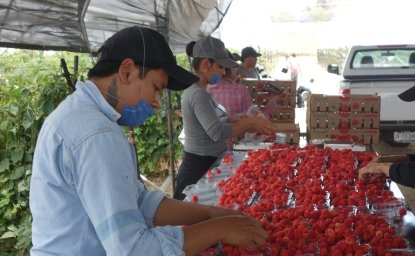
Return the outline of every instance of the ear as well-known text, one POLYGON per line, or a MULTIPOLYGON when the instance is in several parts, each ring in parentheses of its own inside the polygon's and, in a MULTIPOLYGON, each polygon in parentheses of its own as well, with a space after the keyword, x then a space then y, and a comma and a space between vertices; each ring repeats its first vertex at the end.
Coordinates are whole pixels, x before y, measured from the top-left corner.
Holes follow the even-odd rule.
POLYGON ((204 58, 202 61, 202 65, 201 66, 205 69, 207 70, 211 67, 212 63, 208 60, 210 59, 204 58))
POLYGON ((133 71, 134 66, 135 68, 135 64, 133 60, 129 58, 123 60, 118 70, 118 77, 121 82, 127 84, 129 83, 129 76, 133 71))

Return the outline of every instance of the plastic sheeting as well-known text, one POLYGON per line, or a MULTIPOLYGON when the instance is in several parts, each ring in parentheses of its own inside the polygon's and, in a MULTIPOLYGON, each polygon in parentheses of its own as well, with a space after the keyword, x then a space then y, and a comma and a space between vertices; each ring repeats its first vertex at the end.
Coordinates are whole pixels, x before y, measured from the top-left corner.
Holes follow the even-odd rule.
POLYGON ((196 40, 202 36, 211 34, 219 25, 231 4, 232 0, 0 0, 0 47, 46 50, 58 50, 80 52, 95 52, 107 38, 117 31, 125 27, 136 25, 146 26, 157 30, 165 36, 174 52, 182 52, 189 41, 196 40))

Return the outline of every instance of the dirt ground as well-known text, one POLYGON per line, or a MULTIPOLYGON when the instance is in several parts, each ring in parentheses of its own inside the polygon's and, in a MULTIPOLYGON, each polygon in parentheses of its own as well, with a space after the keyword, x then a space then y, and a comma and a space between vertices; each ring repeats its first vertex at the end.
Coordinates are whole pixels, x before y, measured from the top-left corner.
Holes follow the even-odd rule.
POLYGON ((156 170, 154 171, 150 174, 145 176, 146 180, 145 181, 146 187, 150 190, 160 190, 165 193, 169 196, 172 196, 173 193, 172 190, 171 182, 170 181, 171 179, 169 175, 169 171, 168 169, 164 169, 162 170, 156 170))
POLYGON ((159 186, 161 186, 165 180, 168 176, 169 175, 168 170, 156 170, 151 173, 152 174, 146 175, 147 179, 148 179, 155 184, 159 186))

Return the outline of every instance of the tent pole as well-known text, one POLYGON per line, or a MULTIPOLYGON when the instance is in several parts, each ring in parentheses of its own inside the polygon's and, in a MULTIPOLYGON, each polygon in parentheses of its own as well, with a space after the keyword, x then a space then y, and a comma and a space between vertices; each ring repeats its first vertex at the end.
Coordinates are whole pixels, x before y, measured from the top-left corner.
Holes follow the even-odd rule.
POLYGON ((69 73, 66 62, 64 58, 61 58, 61 68, 62 68, 64 73, 63 74, 67 82, 67 83, 72 90, 73 91, 75 91, 75 87, 71 79, 70 73, 69 73))
POLYGON ((74 79, 73 84, 76 84, 77 82, 78 77, 79 61, 79 56, 77 55, 75 56, 74 57, 74 79))
POLYGON ((169 141, 169 145, 170 167, 169 174, 171 177, 172 187, 173 193, 175 189, 175 156, 174 158, 175 153, 174 150, 173 127, 172 123, 173 123, 173 114, 171 103, 171 91, 167 89, 167 109, 168 109, 167 113, 168 133, 169 141))
MULTIPOLYGON (((175 172, 175 160, 174 141, 173 134, 174 136, 173 125, 173 114, 171 98, 171 91, 167 89, 167 97, 166 101, 167 111, 168 135, 169 141, 169 162, 170 166, 169 171, 169 175, 171 178, 172 193, 174 193, 175 188, 176 184, 175 177, 176 177, 175 172)), ((159 9, 160 6, 154 4, 155 13, 160 13, 164 10, 164 19, 160 19, 161 16, 156 16, 157 30, 162 33, 165 37, 166 41, 168 42, 170 41, 169 34, 169 7, 171 3, 171 0, 168 0, 164 7, 166 9, 159 9)), ((156 1, 153 2, 156 3, 156 1)))

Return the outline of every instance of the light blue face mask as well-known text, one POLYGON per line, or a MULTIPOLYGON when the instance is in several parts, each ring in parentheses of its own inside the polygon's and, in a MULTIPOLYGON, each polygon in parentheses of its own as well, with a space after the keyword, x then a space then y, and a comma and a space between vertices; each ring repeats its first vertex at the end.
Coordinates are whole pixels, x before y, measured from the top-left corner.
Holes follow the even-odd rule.
POLYGON ((141 99, 138 105, 131 105, 125 104, 121 113, 121 117, 118 121, 118 124, 123 126, 132 127, 136 127, 143 124, 154 112, 154 110, 152 106, 144 100, 141 99))
POLYGON ((221 76, 217 74, 215 74, 211 76, 209 80, 209 84, 217 84, 217 83, 221 78, 221 76))

